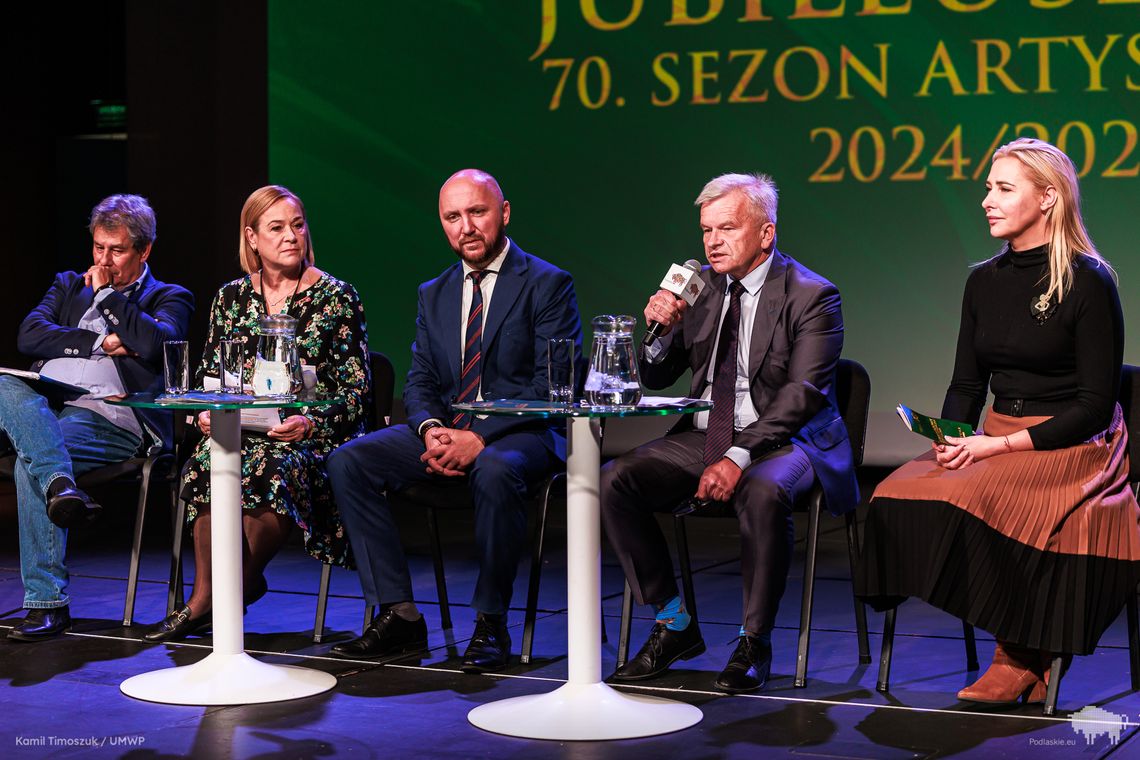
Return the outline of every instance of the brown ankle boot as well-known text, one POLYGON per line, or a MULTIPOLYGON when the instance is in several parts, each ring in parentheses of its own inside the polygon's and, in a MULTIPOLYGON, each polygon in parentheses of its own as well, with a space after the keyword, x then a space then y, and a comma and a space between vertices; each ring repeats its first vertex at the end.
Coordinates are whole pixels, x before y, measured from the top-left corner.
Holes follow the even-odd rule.
POLYGON ((991 704, 1015 704, 1023 696, 1029 701, 1040 695, 1036 701, 1043 701, 1045 696, 1044 672, 1041 664, 1042 658, 1039 652, 1005 642, 997 641, 992 664, 974 684, 958 692, 958 699, 991 704))

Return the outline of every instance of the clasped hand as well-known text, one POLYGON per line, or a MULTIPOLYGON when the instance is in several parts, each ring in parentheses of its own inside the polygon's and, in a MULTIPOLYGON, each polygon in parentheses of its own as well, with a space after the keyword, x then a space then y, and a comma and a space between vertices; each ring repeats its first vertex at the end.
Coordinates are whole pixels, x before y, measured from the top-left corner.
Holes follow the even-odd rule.
POLYGON ((425 469, 428 473, 452 477, 463 476, 485 446, 484 438, 472 431, 440 427, 432 427, 424 434, 425 452, 420 458, 427 466, 425 469))
MULTIPOLYGON (((279 424, 268 430, 266 434, 270 438, 284 442, 293 442, 301 440, 307 436, 309 428, 312 424, 310 420, 303 415, 291 415, 279 424)), ((209 410, 198 413, 197 424, 201 433, 209 438, 211 429, 209 410)))
POLYGON ((945 469, 954 470, 969 466, 974 463, 1006 451, 1006 445, 1001 437, 981 435, 964 437, 946 436, 946 444, 932 443, 937 463, 945 469))
POLYGON ((701 476, 695 496, 699 500, 727 502, 731 499, 742 475, 742 471, 738 465, 730 459, 726 457, 705 468, 701 476))

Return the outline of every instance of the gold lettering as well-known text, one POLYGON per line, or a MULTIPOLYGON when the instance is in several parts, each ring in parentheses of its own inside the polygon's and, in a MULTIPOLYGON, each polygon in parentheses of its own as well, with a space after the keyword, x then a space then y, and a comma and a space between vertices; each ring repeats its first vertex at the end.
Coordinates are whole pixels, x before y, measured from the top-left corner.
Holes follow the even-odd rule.
POLYGON ((718 92, 715 97, 709 97, 705 95, 705 81, 716 82, 719 75, 714 71, 708 74, 704 68, 704 61, 708 59, 717 62, 719 55, 718 51, 700 51, 688 53, 692 59, 692 68, 693 92, 690 104, 697 105, 718 104, 722 98, 718 92))
POLYGON ((896 6, 892 6, 884 5, 884 0, 864 0, 863 8, 857 15, 861 16, 874 15, 902 15, 909 14, 911 9, 911 0, 903 0, 901 4, 896 6))
POLYGON ((716 18, 723 8, 724 0, 708 0, 708 9, 706 13, 698 18, 690 16, 688 10, 688 0, 673 0, 673 13, 671 19, 665 24, 666 26, 697 25, 706 23, 716 18))
POLYGON ((679 98, 680 90, 679 82, 673 74, 665 69, 664 63, 667 59, 676 65, 679 61, 679 55, 675 52, 666 52, 658 55, 653 62, 653 71, 658 80, 668 88, 669 94, 666 99, 659 98, 656 92, 651 94, 651 101, 654 106, 664 107, 674 105, 679 98))
POLYGON ((531 56, 529 60, 534 60, 547 50, 554 38, 556 30, 556 0, 542 0, 541 23, 541 30, 539 47, 531 56))
POLYGON ((997 0, 978 0, 972 4, 963 0, 940 0, 941 4, 949 10, 957 12, 975 12, 983 10, 993 5, 997 0))
POLYGON ((1005 87, 1010 92, 1024 94, 1025 90, 1016 84, 1004 69, 1011 59, 1011 49, 1009 44, 1003 40, 992 39, 973 40, 977 50, 978 85, 976 94, 992 94, 989 82, 990 74, 994 75, 1005 87), (997 63, 990 63, 988 51, 992 48, 998 50, 999 56, 997 63))
POLYGON ((643 0, 631 0, 631 8, 629 13, 622 21, 612 22, 602 19, 597 9, 597 0, 580 0, 582 14, 585 21, 594 28, 603 31, 615 31, 627 28, 636 21, 642 10, 643 0))
POLYGON ((777 90, 788 100, 799 102, 813 100, 823 92, 829 80, 830 70, 826 57, 817 49, 805 46, 796 46, 783 51, 776 60, 774 70, 774 80, 777 90), (816 86, 812 91, 804 95, 798 94, 791 90, 785 75, 785 70, 788 59, 795 54, 806 54, 814 61, 816 69, 816 86))
POLYGON ((751 56, 751 59, 730 95, 728 99, 728 103, 753 103, 766 102, 768 98, 768 89, 756 95, 748 96, 743 95, 767 53, 766 49, 757 49, 755 50, 730 50, 728 61, 730 62, 741 56, 751 56))
POLYGON ((1109 51, 1123 35, 1117 34, 1106 35, 1106 43, 1099 55, 1094 57, 1086 42, 1084 35, 1070 38, 1089 68, 1089 86, 1085 92, 1105 91, 1102 81, 1102 74, 1101 70, 1105 59, 1109 51))
POLYGON ((890 44, 879 43, 874 46, 879 50, 879 76, 875 76, 845 45, 841 45, 840 54, 840 92, 838 99, 852 99, 849 90, 849 79, 848 70, 852 69, 874 90, 882 97, 887 97, 888 88, 887 83, 887 52, 890 44))
POLYGON ((1050 44, 1069 45, 1069 37, 1032 37, 1030 38, 1020 38, 1019 47, 1027 45, 1038 45, 1038 86, 1033 92, 1040 93, 1052 93, 1057 91, 1051 87, 1051 77, 1050 44))
POLYGON ((760 21, 772 20, 770 16, 764 16, 762 8, 762 0, 746 0, 745 7, 745 15, 738 20, 739 22, 760 21))
POLYGON ((1072 0, 1030 0, 1030 6, 1035 8, 1052 9, 1066 6, 1071 4, 1072 0))
POLYGON ((968 94, 963 86, 945 46, 944 42, 940 40, 935 51, 921 86, 916 96, 925 97, 930 95, 929 89, 932 82, 935 78, 945 79, 951 89, 952 94, 956 96, 968 94))
POLYGON ((789 18, 791 19, 806 18, 833 18, 842 17, 844 13, 846 0, 838 0, 838 5, 831 9, 819 9, 814 7, 816 0, 795 0, 795 6, 794 11, 789 18))
MULTIPOLYGON (((1131 37, 1127 44, 1128 56, 1140 67, 1140 34, 1136 34, 1131 37)), ((1132 75, 1126 75, 1126 88, 1130 91, 1140 91, 1140 82, 1133 80, 1132 75)))

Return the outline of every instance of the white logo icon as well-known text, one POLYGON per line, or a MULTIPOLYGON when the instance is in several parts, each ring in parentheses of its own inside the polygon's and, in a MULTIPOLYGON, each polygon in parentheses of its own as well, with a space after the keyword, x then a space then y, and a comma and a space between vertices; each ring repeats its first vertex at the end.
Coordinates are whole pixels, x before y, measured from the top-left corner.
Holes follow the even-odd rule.
POLYGON ((1127 715, 1114 713, 1095 706, 1087 706, 1070 716, 1072 727, 1075 732, 1084 736, 1089 747, 1101 736, 1107 736, 1112 745, 1116 745, 1120 738, 1125 727, 1129 724, 1127 715))

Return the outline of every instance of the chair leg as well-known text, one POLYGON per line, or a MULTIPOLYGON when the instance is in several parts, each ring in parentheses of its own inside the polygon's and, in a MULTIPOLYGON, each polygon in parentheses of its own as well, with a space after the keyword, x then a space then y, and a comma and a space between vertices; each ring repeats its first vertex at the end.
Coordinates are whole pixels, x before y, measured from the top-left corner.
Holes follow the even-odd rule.
POLYGON ((427 515, 430 543, 436 579, 437 593, 440 608, 441 620, 441 626, 444 630, 453 628, 448 601, 440 538, 437 517, 434 507, 428 506, 427 515))
POLYGON ((806 547, 800 622, 795 675, 793 686, 797 688, 806 687, 806 678, 814 586, 822 495, 822 490, 813 493, 809 507, 809 520, 806 547))
POLYGON ((531 660, 542 566, 544 537, 551 489, 559 475, 547 479, 540 507, 533 543, 527 601, 525 613, 520 662, 527 665, 531 660))
POLYGON ((128 571, 127 588, 122 625, 127 627, 132 626, 136 597, 141 558, 141 547, 147 500, 149 489, 150 480, 157 458, 148 458, 144 464, 140 475, 141 479, 129 568, 128 571))
POLYGON ((185 605, 183 582, 182 546, 185 533, 186 509, 186 503, 177 496, 177 485, 172 488, 173 497, 172 508, 172 548, 170 577, 168 588, 167 615, 185 605))
POLYGON ((633 603, 632 590, 629 581, 625 581, 623 593, 621 621, 619 625, 619 638, 617 652, 617 668, 623 667, 628 658, 630 634, 631 634, 633 603))
POLYGON ((1052 716, 1055 714, 1059 692, 1059 686, 1062 675, 1063 661, 1062 657, 1058 656, 1053 658, 1050 669, 1045 704, 1043 711, 1044 716, 1052 716))
POLYGON ((882 646, 878 679, 876 686, 877 691, 886 694, 889 690, 889 679, 897 610, 897 606, 887 611, 884 616, 884 622, 882 646))
MULTIPOLYGON (((857 636, 859 664, 869 664, 871 660, 869 648, 869 639, 867 622, 866 607, 858 598, 853 595, 857 636)), ((855 511, 851 510, 845 515, 849 560, 853 585, 860 552, 858 525, 855 511)))
POLYGON ((1138 611, 1137 596, 1134 591, 1129 597, 1126 608, 1129 643, 1129 654, 1131 689, 1135 691, 1140 689, 1140 625, 1138 619, 1138 611))
POLYGON ((322 642, 327 609, 327 605, 331 576, 331 564, 322 563, 322 567, 317 599, 317 603, 312 640, 318 644, 322 642))
POLYGON ((366 601, 362 629, 362 633, 368 629, 376 613, 376 607, 373 605, 369 605, 366 601))
POLYGON ((674 516, 674 522, 678 556, 682 579, 683 600, 686 610, 694 621, 698 620, 697 606, 695 597, 693 577, 687 539, 687 531, 685 527, 685 521, 683 516, 674 516))
POLYGON ((973 627, 968 623, 963 621, 964 644, 965 644, 967 664, 967 670, 972 672, 980 669, 977 653, 975 634, 973 627))

